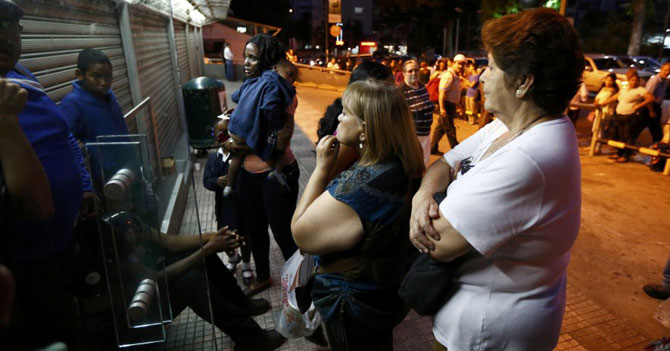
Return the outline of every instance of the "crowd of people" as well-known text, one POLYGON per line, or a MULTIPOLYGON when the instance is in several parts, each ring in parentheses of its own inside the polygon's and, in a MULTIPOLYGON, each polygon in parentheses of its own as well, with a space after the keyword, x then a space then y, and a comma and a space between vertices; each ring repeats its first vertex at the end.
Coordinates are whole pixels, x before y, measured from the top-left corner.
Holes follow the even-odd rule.
MULTIPOLYGON (((67 277, 77 247, 73 222, 98 216, 103 225, 150 248, 141 255, 164 254, 166 265, 154 274, 168 281, 172 310, 177 314, 187 307, 234 339, 236 350, 274 350, 287 340, 275 330, 263 330, 251 317, 270 311, 268 300, 252 297, 271 286, 269 227, 285 261, 297 251, 316 256, 317 267, 311 282, 311 299, 324 323, 308 340, 335 350, 393 350, 393 329, 410 311, 397 290, 418 255, 422 255, 449 268, 448 290, 433 318, 434 350, 552 350, 557 344, 565 307, 567 263, 579 229, 581 202, 581 169, 574 126, 564 112, 581 84, 584 58, 576 31, 567 19, 551 9, 537 8, 487 21, 482 30, 482 41, 488 54, 488 67, 480 67, 462 55, 436 61, 364 62, 355 66, 343 95, 328 106, 319 126, 315 168, 298 200, 299 167, 290 146, 297 104, 295 54, 287 54, 278 38, 259 33, 247 42, 243 53, 245 81, 232 97, 237 107, 224 113, 213 131, 219 148, 209 156, 202 181, 214 194, 217 230, 201 235, 167 235, 152 228, 130 209, 119 211, 104 201, 99 171, 88 172, 77 139, 85 143, 102 135, 128 133, 117 101, 111 89, 112 63, 100 50, 86 49, 79 53, 73 90, 58 107, 49 98, 33 75, 20 64, 22 9, 9 0, 0 0, 0 51, 12 60, 0 59, 0 159, 2 167, 0 182, 0 278, 10 289, 0 290, 0 336, 9 349, 30 350, 60 339, 73 350, 82 349, 80 321, 67 277), (453 119, 462 115, 472 123, 480 119, 480 129, 467 139, 458 141, 453 119), (242 265, 244 291, 232 275, 238 262, 242 265), (443 155, 436 146, 444 134, 452 148, 443 155), (439 122, 431 141, 430 131, 435 111, 439 122), (217 255, 220 251, 229 254, 228 267, 217 255), (430 154, 439 154, 441 158, 429 165, 430 154), (206 275, 196 264, 205 261, 206 275)), ((658 116, 654 93, 670 72, 668 64, 645 91, 632 72, 626 89, 607 80, 596 101, 604 116, 615 116, 618 133, 630 139, 630 116, 649 106, 649 117, 658 116)), ((121 165, 107 164, 94 153, 89 156, 99 169, 118 169, 121 165)), ((134 256, 133 264, 146 261, 134 256)))

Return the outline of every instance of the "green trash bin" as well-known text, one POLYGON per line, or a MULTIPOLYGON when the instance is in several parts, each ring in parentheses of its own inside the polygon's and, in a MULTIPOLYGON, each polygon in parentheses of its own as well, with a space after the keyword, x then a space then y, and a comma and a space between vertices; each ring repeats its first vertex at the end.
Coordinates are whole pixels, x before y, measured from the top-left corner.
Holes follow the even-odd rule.
POLYGON ((202 149, 214 147, 216 146, 212 133, 212 128, 217 121, 219 116, 227 109, 227 105, 224 84, 217 80, 207 77, 197 77, 182 85, 182 89, 184 105, 188 128, 189 144, 196 149, 202 149))

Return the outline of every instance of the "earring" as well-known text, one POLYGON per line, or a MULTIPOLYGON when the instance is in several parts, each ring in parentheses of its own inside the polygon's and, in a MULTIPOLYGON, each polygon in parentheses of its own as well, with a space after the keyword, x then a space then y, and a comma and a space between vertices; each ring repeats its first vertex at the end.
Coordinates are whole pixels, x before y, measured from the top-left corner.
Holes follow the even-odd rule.
POLYGON ((362 140, 359 144, 359 148, 362 149, 363 147, 363 145, 362 140))
POLYGON ((516 95, 517 97, 521 97, 521 90, 519 89, 516 90, 516 95))

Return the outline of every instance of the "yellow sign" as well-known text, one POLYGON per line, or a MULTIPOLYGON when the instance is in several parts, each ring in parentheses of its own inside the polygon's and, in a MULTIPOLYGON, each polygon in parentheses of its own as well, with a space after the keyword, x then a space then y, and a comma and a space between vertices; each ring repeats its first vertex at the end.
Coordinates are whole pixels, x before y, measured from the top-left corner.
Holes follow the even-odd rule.
POLYGON ((337 37, 341 32, 341 27, 336 25, 332 25, 329 30, 330 35, 334 37, 337 37))
POLYGON ((341 23, 342 21, 341 10, 341 0, 328 0, 328 22, 331 23, 341 23))

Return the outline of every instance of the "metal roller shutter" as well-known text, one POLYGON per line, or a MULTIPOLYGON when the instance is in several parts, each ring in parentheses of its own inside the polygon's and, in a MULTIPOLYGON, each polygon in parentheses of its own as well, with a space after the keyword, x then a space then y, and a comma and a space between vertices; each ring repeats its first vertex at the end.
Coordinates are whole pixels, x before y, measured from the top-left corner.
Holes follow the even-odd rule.
POLYGON ((202 60, 200 53, 201 42, 198 41, 198 37, 196 31, 198 28, 190 25, 189 24, 188 29, 187 39, 189 43, 189 55, 191 72, 193 72, 194 77, 198 77, 204 75, 200 69, 199 60, 202 60))
POLYGON ((185 30, 186 30, 185 24, 175 19, 173 20, 174 26, 175 38, 177 50, 177 55, 179 63, 180 81, 181 85, 187 82, 193 78, 190 68, 190 56, 188 52, 188 48, 187 43, 185 30))
POLYGON ((133 36, 133 45, 135 50, 141 90, 143 97, 151 97, 156 123, 156 131, 161 156, 170 156, 175 142, 179 138, 179 134, 183 132, 180 125, 175 83, 172 70, 177 68, 172 66, 167 31, 168 19, 157 14, 146 10, 140 6, 132 6, 130 10, 130 19, 133 36))
POLYGON ((83 48, 94 48, 102 50, 111 60, 113 67, 113 81, 112 88, 124 112, 128 112, 133 107, 129 88, 125 61, 117 19, 117 9, 115 1, 93 0, 84 2, 69 0, 45 0, 35 1, 17 0, 18 5, 24 9, 25 15, 21 22, 24 27, 22 34, 22 56, 19 62, 35 74, 51 99, 58 102, 71 90, 71 82, 76 78, 74 73, 78 54, 83 48))

